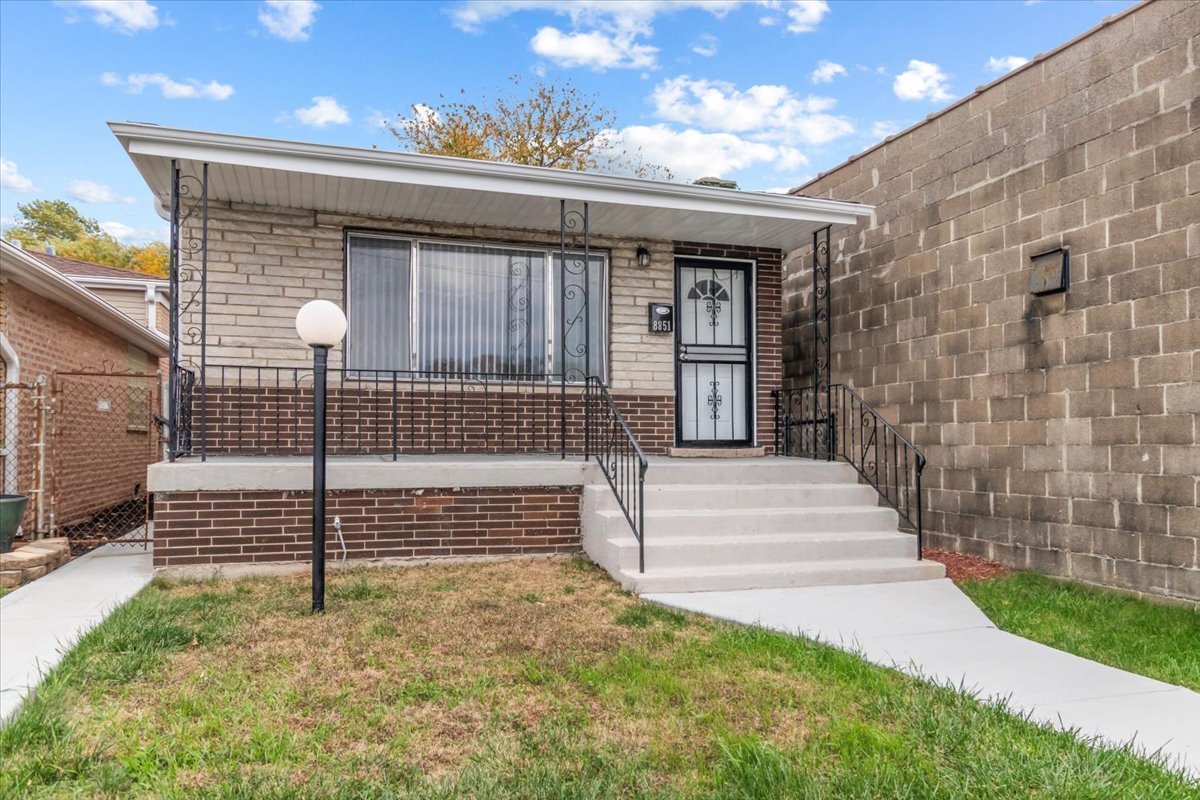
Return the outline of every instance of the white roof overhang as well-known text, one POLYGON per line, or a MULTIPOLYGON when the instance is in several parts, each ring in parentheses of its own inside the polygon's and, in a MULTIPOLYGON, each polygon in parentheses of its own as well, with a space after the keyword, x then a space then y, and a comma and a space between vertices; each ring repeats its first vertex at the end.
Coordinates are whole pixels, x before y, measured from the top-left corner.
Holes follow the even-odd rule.
POLYGON ((849 202, 663 182, 503 163, 200 132, 139 123, 108 124, 155 195, 165 204, 171 189, 171 161, 176 159, 183 174, 199 176, 204 163, 209 165, 209 196, 211 200, 306 209, 351 215, 557 232, 561 200, 589 203, 589 224, 592 235, 721 243, 792 250, 810 243, 813 232, 830 225, 851 225, 872 212, 871 206, 849 202))
POLYGON ((10 242, 0 240, 0 274, 38 295, 54 302, 86 320, 155 356, 167 356, 168 344, 166 337, 136 322, 121 311, 90 291, 10 242))

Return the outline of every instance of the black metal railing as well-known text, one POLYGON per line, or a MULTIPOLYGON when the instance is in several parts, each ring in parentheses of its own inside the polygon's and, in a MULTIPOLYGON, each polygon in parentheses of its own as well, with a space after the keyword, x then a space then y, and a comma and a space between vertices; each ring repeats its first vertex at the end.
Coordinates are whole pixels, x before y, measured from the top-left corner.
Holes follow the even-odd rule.
MULTIPOLYGON (((327 407, 327 438, 329 455, 374 455, 395 458, 406 454, 491 453, 545 453, 584 455, 583 386, 563 386, 558 375, 543 373, 336 369, 328 370, 327 407)), ((210 365, 203 383, 186 370, 181 370, 178 406, 174 415, 179 455, 308 455, 312 447, 313 397, 311 368, 232 365, 210 365)))
POLYGON ((584 401, 584 450, 586 458, 595 460, 603 472, 631 528, 639 547, 639 572, 645 572, 644 519, 645 476, 648 466, 648 461, 634 434, 602 381, 593 376, 586 379, 584 401))
POLYGON ((925 457, 913 443, 882 417, 852 388, 843 384, 833 384, 825 388, 774 389, 775 413, 775 453, 782 456, 795 456, 831 460, 839 458, 848 462, 917 535, 918 560, 923 551, 923 508, 922 473, 926 463, 925 457))

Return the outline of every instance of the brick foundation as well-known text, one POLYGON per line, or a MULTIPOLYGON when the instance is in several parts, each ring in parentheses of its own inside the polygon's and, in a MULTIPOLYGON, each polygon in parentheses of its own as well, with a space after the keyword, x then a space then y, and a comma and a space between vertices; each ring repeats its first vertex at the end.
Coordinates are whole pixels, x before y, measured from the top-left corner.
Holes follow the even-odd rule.
MULTIPOLYGON (((330 492, 327 504, 328 518, 340 517, 350 559, 540 555, 580 551, 580 487, 527 487, 412 490, 351 490, 330 492)), ((311 553, 311 493, 274 491, 213 492, 156 493, 154 565, 158 567, 234 564, 260 564, 308 561, 311 553)), ((327 558, 341 557, 336 535, 328 530, 327 558)))

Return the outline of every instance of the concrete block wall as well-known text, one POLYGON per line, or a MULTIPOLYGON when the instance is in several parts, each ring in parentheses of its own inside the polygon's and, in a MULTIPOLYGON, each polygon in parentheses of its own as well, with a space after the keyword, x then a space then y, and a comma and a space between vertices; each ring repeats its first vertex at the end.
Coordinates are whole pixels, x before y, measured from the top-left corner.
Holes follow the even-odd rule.
MULTIPOLYGON (((834 380, 849 382, 926 451, 927 520, 932 543, 1057 575, 1155 596, 1200 600, 1200 119, 1200 2, 1146 2, 799 188, 800 193, 875 204, 875 216, 833 241, 834 380), (1071 289, 1065 294, 1036 297, 1029 293, 1030 256, 1059 247, 1070 248, 1071 289)), ((785 273, 785 378, 794 385, 807 382, 811 253, 800 253, 785 273)))

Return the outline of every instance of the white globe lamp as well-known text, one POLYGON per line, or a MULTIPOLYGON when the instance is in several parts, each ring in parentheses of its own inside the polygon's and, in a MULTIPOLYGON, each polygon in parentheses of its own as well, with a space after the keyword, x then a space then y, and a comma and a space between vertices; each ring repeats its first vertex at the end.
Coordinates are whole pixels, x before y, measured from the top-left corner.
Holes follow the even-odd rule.
POLYGON ((347 330, 347 319, 338 305, 330 301, 318 299, 310 301, 302 306, 296 315, 296 329, 299 336, 309 347, 333 347, 342 341, 347 330))

